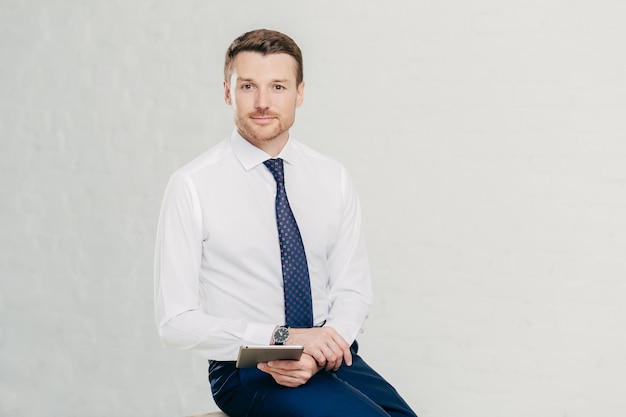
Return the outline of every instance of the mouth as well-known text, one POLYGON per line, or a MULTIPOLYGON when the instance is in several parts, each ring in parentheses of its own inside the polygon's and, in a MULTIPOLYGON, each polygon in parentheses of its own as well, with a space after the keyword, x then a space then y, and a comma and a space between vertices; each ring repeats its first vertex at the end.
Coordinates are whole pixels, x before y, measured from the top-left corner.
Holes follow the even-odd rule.
POLYGON ((255 123, 260 124, 266 124, 270 123, 277 118, 275 115, 251 115, 250 117, 255 123))

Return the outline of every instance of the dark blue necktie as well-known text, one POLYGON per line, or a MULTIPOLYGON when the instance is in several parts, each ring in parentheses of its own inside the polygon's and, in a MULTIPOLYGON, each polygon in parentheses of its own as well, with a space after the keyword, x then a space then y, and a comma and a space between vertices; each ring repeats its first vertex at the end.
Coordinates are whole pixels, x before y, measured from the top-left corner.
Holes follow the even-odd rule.
POLYGON ((276 198, 275 205, 281 255, 281 262, 284 285, 284 295, 286 326, 298 328, 307 328, 313 326, 313 319, 311 289, 308 267, 304 247, 299 229, 288 201, 285 189, 283 160, 279 158, 268 160, 264 162, 273 175, 276 182, 276 198))

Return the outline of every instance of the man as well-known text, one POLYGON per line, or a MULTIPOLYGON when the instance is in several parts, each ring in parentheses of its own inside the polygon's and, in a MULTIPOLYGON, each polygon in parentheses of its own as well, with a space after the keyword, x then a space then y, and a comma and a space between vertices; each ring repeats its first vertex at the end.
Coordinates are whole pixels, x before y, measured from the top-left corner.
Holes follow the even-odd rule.
POLYGON ((160 336, 171 346, 194 350, 210 360, 209 377, 215 403, 230 416, 416 416, 406 403, 391 386, 359 357, 356 339, 371 305, 369 266, 361 233, 359 199, 343 166, 295 141, 289 134, 297 108, 302 104, 304 88, 301 50, 292 39, 279 32, 258 29, 240 36, 231 45, 226 53, 224 89, 226 103, 232 107, 236 128, 231 137, 178 170, 171 178, 165 194, 159 222, 155 262, 155 291, 156 313, 160 336), (235 363, 240 345, 284 344, 305 346, 301 360, 276 360, 246 369, 236 368, 235 363))

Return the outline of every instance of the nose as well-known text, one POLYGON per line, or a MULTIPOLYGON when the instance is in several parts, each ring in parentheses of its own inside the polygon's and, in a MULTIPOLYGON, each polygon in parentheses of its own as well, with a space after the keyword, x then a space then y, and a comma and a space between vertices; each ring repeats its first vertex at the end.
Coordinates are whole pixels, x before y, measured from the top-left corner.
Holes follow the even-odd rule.
POLYGON ((264 89, 261 88, 257 90, 257 91, 255 103, 255 107, 259 110, 265 110, 269 108, 270 107, 269 96, 269 92, 264 89))

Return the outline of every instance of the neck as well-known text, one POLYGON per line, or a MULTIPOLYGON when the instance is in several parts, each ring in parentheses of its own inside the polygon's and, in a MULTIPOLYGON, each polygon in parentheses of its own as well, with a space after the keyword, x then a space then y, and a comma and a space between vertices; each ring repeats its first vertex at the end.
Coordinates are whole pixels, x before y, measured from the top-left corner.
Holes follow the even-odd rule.
POLYGON ((264 140, 262 139, 254 139, 250 138, 243 134, 239 130, 239 134, 247 141, 254 146, 260 149, 272 157, 275 157, 280 154, 280 153, 288 142, 289 136, 288 132, 284 132, 284 133, 276 137, 269 139, 264 140))

